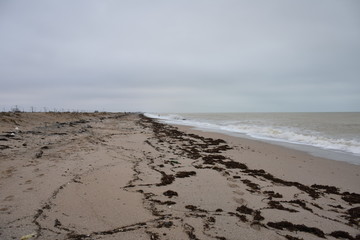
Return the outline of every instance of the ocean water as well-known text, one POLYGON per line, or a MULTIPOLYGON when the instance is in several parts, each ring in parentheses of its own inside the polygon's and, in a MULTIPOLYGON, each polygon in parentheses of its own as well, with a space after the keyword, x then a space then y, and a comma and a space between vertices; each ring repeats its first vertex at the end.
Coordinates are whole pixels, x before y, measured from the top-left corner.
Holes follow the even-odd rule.
POLYGON ((162 114, 146 113, 145 115, 149 117, 158 119, 166 123, 191 126, 201 130, 220 132, 234 136, 251 138, 282 145, 304 151, 314 155, 340 161, 346 161, 350 163, 360 165, 360 113, 212 113, 208 114, 202 113, 197 114, 193 113, 189 114, 162 114))

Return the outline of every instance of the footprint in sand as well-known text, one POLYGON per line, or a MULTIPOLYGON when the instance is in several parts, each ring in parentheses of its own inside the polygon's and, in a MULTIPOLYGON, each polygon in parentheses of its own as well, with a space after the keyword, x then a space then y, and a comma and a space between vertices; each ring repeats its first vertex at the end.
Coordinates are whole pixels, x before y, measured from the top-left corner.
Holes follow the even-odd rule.
POLYGON ((233 177, 231 178, 227 178, 227 181, 232 182, 237 182, 237 179, 234 179, 233 177))
POLYGON ((237 203, 243 205, 246 203, 246 202, 247 201, 242 198, 233 197, 233 200, 237 203))
POLYGON ((233 191, 233 193, 234 193, 241 196, 245 194, 244 192, 237 190, 233 191))
POLYGON ((14 167, 9 167, 8 169, 2 172, 2 174, 3 172, 6 178, 11 177, 16 170, 16 168, 14 167))
POLYGON ((0 208, 0 212, 4 212, 10 209, 6 207, 2 207, 4 208, 0 208))
POLYGON ((238 188, 240 187, 236 184, 228 183, 228 186, 232 188, 238 188))
POLYGON ((0 208, 0 214, 11 214, 10 208, 6 207, 2 207, 4 208, 0 208))
POLYGON ((261 225, 257 224, 251 224, 251 228, 255 230, 260 231, 261 229, 261 225))
POLYGON ((4 199, 3 201, 13 201, 14 197, 13 195, 10 195, 5 198, 4 199))

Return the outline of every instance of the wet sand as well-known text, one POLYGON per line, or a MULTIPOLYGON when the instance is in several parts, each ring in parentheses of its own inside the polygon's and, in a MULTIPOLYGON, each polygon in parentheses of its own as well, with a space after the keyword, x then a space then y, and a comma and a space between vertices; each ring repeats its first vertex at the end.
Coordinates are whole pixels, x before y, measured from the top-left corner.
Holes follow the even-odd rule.
POLYGON ((193 130, 186 127, 165 125, 137 114, 105 113, 0 113, 0 239, 83 239, 359 239, 360 197, 360 166, 314 157, 305 153, 261 142, 193 130))

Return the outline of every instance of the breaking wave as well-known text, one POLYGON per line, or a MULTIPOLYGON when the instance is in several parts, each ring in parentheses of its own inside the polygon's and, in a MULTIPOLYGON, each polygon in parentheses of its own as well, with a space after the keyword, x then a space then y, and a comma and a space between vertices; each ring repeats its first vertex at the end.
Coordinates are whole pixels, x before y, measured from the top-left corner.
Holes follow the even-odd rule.
POLYGON ((162 115, 145 113, 147 117, 158 119, 166 123, 184 125, 204 129, 233 133, 244 134, 253 138, 274 141, 285 142, 295 144, 299 144, 308 145, 324 149, 332 150, 351 153, 360 156, 360 139, 355 139, 335 138, 332 136, 327 136, 326 133, 311 130, 307 129, 287 126, 276 126, 269 124, 260 123, 255 121, 237 121, 224 119, 215 121, 214 120, 200 119, 188 119, 180 115, 172 114, 162 115))

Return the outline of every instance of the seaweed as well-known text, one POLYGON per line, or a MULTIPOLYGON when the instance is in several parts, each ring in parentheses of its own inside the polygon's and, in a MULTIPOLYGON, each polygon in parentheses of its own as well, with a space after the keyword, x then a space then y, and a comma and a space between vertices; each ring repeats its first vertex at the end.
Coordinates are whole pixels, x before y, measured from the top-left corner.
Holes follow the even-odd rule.
POLYGON ((227 213, 231 216, 235 216, 239 218, 242 222, 248 222, 246 215, 241 214, 237 213, 229 212, 227 213))
POLYGON ((157 184, 157 186, 163 186, 171 184, 175 179, 176 178, 172 175, 168 175, 164 172, 159 172, 162 174, 161 183, 157 184))
POLYGON ((348 232, 340 231, 335 231, 331 233, 330 232, 330 236, 332 236, 336 238, 347 239, 351 240, 356 239, 352 237, 348 232))
POLYGON ((265 191, 262 193, 269 195, 269 199, 271 200, 273 198, 283 198, 283 195, 279 193, 275 193, 274 191, 265 191))
POLYGON ((256 210, 254 214, 254 221, 258 221, 257 222, 261 221, 265 219, 261 214, 262 213, 258 210, 256 210))
POLYGON ((325 238, 325 235, 323 231, 317 228, 313 227, 309 227, 305 225, 301 224, 294 224, 287 221, 283 221, 279 222, 268 222, 268 226, 276 229, 283 230, 285 229, 291 231, 291 232, 296 231, 298 231, 310 233, 322 238, 325 238))
POLYGON ((269 201, 268 204, 271 208, 285 211, 291 212, 295 213, 293 212, 298 212, 297 210, 284 207, 280 202, 276 201, 269 201))
POLYGON ((254 210, 250 208, 246 207, 248 206, 243 205, 242 206, 237 208, 236 211, 238 211, 238 212, 246 214, 251 215, 254 213, 254 210))
POLYGON ((296 204, 302 207, 302 208, 311 212, 313 212, 313 210, 307 207, 305 202, 301 200, 290 200, 292 201, 288 201, 288 203, 296 204))
POLYGON ((351 204, 356 204, 360 203, 360 194, 354 193, 344 192, 342 198, 345 201, 351 204))
POLYGON ((191 210, 192 211, 207 212, 206 210, 198 208, 198 207, 191 205, 186 205, 185 208, 191 210))
POLYGON ((202 158, 204 162, 204 164, 214 165, 216 162, 220 162, 225 159, 227 159, 222 155, 209 155, 207 156, 206 156, 202 158))
POLYGON ((323 185, 314 184, 310 186, 313 188, 315 188, 321 190, 325 190, 325 193, 332 194, 339 194, 339 190, 338 188, 333 186, 323 185))
POLYGON ((162 194, 170 198, 172 198, 174 196, 178 196, 178 193, 174 191, 170 190, 167 191, 162 194))
POLYGON ((160 205, 168 205, 169 206, 177 204, 176 203, 176 202, 171 201, 167 201, 163 202, 159 200, 152 199, 151 201, 160 205))
POLYGON ((349 216, 346 218, 348 219, 350 224, 359 225, 360 213, 360 207, 354 207, 356 208, 352 208, 348 210, 347 211, 347 212, 349 216))
POLYGON ((184 178, 196 175, 196 172, 194 171, 187 171, 189 172, 183 171, 179 171, 181 172, 177 172, 175 176, 175 177, 180 178, 184 178))
POLYGON ((347 211, 349 215, 353 218, 360 218, 360 207, 354 207, 356 208, 352 208, 347 211))
POLYGON ((302 239, 288 235, 287 235, 284 237, 288 240, 304 240, 302 239))
POLYGON ((234 160, 230 160, 228 161, 223 161, 220 163, 224 165, 229 169, 248 169, 248 168, 245 164, 238 162, 232 161, 234 160))
POLYGON ((245 179, 246 180, 241 180, 241 181, 253 190, 256 191, 260 190, 260 188, 258 184, 254 183, 249 180, 245 179))
POLYGON ((163 222, 160 222, 157 227, 158 228, 165 228, 163 227, 167 228, 171 228, 169 227, 173 226, 173 222, 171 221, 167 221, 163 222))
POLYGON ((194 226, 193 228, 191 225, 190 225, 186 223, 185 225, 184 223, 184 228, 186 233, 188 236, 190 240, 199 240, 199 238, 197 238, 194 232, 195 232, 194 226))

